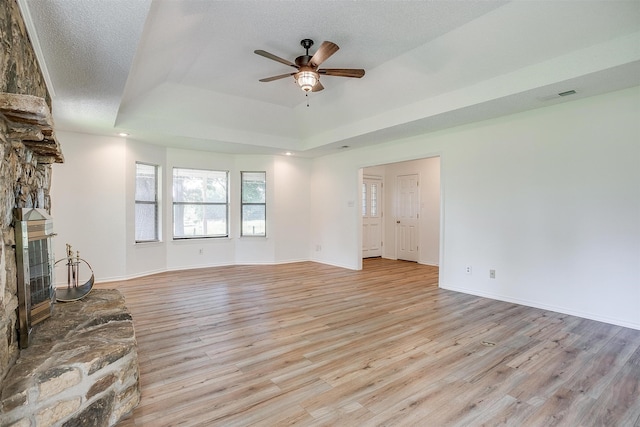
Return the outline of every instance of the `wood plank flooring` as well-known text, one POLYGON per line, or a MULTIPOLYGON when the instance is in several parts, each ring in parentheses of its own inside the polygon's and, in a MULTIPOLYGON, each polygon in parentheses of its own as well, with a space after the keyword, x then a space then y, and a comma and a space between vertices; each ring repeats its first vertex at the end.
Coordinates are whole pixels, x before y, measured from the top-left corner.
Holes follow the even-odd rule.
POLYGON ((160 274, 132 280, 97 285, 122 290, 133 316, 139 348, 142 402, 119 427, 144 426, 468 426, 490 425, 525 426, 640 426, 640 331, 439 289, 437 285, 438 268, 400 261, 365 259, 363 271, 352 271, 309 262, 272 266, 232 266, 160 274))

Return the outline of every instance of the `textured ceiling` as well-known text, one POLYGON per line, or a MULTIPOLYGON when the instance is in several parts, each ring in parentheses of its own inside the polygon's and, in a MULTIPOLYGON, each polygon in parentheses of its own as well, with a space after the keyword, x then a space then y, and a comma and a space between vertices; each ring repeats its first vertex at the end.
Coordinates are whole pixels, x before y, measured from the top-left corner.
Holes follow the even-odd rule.
POLYGON ((133 139, 178 147, 237 153, 279 153, 290 150, 301 156, 315 156, 333 152, 339 147, 368 145, 640 84, 640 2, 636 1, 336 1, 18 0, 52 93, 54 116, 58 129, 108 135, 127 131, 133 139), (306 97, 290 78, 262 84, 258 79, 291 71, 290 67, 252 53, 259 48, 290 60, 304 53, 299 43, 302 38, 312 38, 318 47, 323 40, 333 41, 342 48, 322 65, 328 68, 364 68, 367 74, 361 79, 321 76, 325 90, 306 97), (573 97, 560 98, 556 93, 571 89, 578 91, 573 97))

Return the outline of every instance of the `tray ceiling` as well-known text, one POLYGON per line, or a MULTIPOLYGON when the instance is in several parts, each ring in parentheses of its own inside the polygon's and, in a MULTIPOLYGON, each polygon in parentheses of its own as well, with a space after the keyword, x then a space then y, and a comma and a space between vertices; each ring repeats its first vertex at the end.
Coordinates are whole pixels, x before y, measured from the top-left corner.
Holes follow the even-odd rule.
POLYGON ((640 81, 640 3, 636 1, 549 1, 313 1, 18 0, 53 98, 53 113, 57 129, 106 135, 128 132, 131 138, 155 144, 232 153, 278 154, 288 150, 309 157, 330 153, 343 146, 364 146, 638 85, 640 81), (252 53, 259 48, 290 60, 304 53, 299 43, 302 38, 312 38, 317 46, 324 40, 334 41, 341 49, 322 65, 328 68, 364 68, 367 74, 361 79, 321 76, 325 90, 306 97, 290 78, 262 84, 258 79, 291 71, 287 67, 252 53), (560 97, 557 93, 575 89, 574 96, 560 97))

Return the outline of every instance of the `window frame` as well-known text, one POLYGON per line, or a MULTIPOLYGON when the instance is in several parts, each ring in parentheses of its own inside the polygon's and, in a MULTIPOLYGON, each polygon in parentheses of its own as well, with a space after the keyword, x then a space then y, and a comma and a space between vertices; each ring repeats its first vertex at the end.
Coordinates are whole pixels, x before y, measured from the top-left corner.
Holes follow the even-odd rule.
POLYGON ((229 238, 229 227, 230 192, 229 187, 230 183, 228 170, 220 170, 199 168, 187 167, 172 167, 172 236, 173 240, 213 239, 229 238), (225 202, 176 202, 175 174, 176 170, 205 172, 224 173, 225 175, 225 202), (189 236, 191 235, 176 236, 176 219, 175 210, 177 205, 186 206, 224 206, 225 218, 225 234, 200 235, 189 236))
POLYGON ((266 171, 241 171, 240 174, 240 237, 258 237, 267 238, 267 175, 266 171), (264 178, 264 202, 259 203, 255 202, 244 202, 244 174, 263 174, 264 178), (264 206, 264 234, 245 234, 244 225, 244 206, 264 206))
POLYGON ((152 243, 161 241, 160 232, 160 205, 159 192, 160 188, 159 184, 160 166, 156 164, 146 162, 136 161, 135 164, 135 177, 134 200, 134 240, 136 244, 141 243, 152 243), (146 239, 142 240, 138 239, 137 230, 137 211, 136 207, 139 205, 154 205, 154 239, 146 239), (146 166, 150 166, 154 168, 154 201, 144 200, 138 200, 137 195, 138 171, 138 165, 146 166))

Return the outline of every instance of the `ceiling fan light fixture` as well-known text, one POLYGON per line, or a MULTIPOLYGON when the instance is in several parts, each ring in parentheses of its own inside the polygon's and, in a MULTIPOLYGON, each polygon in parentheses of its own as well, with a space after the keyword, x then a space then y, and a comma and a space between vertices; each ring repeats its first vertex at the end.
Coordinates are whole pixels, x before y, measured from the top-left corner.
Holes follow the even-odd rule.
POLYGON ((319 79, 319 74, 314 71, 300 71, 294 75, 297 83, 303 91, 307 92, 311 91, 313 87, 318 83, 319 79))

